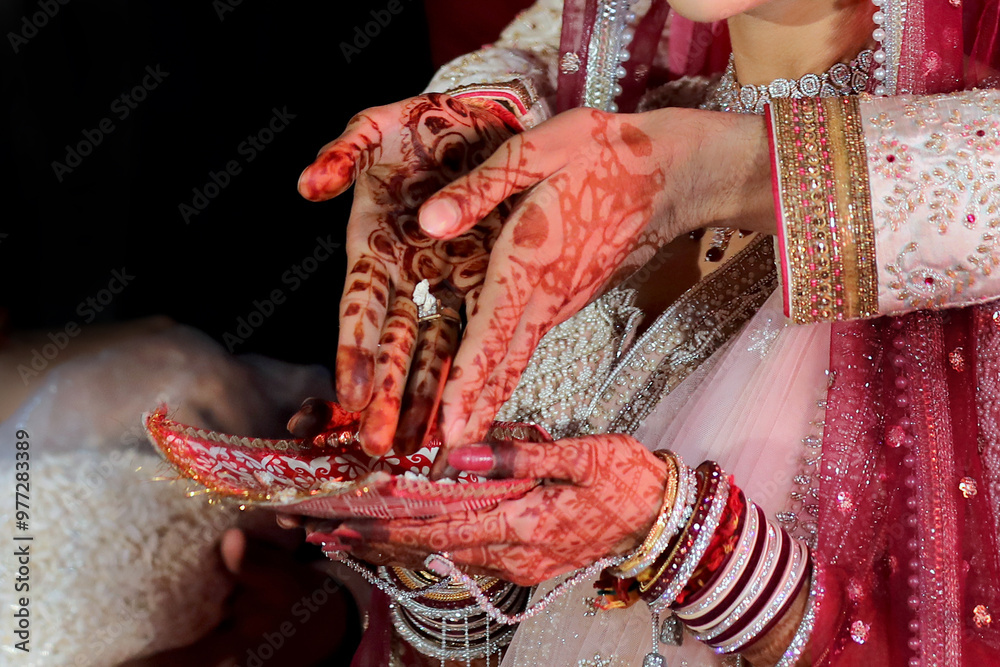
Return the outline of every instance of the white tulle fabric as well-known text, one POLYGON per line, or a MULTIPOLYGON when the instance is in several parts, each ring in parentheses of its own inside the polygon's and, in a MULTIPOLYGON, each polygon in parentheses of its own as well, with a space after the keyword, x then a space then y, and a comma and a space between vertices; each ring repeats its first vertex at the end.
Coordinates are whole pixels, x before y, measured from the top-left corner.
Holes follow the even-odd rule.
MULTIPOLYGON (((634 436, 651 449, 672 449, 694 466, 706 459, 717 460, 773 521, 778 512, 801 511, 801 503, 790 500, 795 477, 808 471, 807 458, 810 452, 802 440, 816 435, 822 424, 830 340, 830 325, 794 326, 786 323, 779 290, 772 295, 743 331, 658 404, 634 436)), ((558 667, 640 666, 652 642, 650 616, 643 602, 625 610, 592 613, 588 604, 594 593, 592 586, 582 584, 543 613, 520 626, 503 662, 504 667, 547 665, 558 667)), ((687 635, 681 647, 659 645, 670 667, 734 665, 734 657, 719 656, 687 635)), ((536 599, 558 582, 540 585, 536 599)))

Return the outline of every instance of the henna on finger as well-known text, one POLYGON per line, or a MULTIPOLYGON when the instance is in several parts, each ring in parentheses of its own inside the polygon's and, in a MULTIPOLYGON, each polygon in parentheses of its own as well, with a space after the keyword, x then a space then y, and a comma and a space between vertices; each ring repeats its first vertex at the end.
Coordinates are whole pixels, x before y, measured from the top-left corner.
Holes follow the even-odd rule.
MULTIPOLYGON (((449 454, 449 463, 457 469, 472 472, 493 479, 537 479, 562 481, 581 486, 592 485, 601 467, 599 459, 600 452, 594 440, 588 437, 581 437, 541 443, 513 440, 506 440, 460 447, 449 454)), ((603 442, 608 446, 615 446, 616 442, 625 446, 627 436, 608 435, 603 442)))
POLYGON ((426 520, 404 520, 348 522, 333 533, 340 539, 349 541, 356 538, 355 531, 366 544, 389 544, 432 553, 489 544, 515 544, 520 542, 519 537, 509 524, 507 514, 494 508, 475 513, 468 511, 426 520))
POLYGON ((364 409, 371 399, 373 389, 375 360, 374 351, 381 335, 388 308, 390 289, 388 274, 384 263, 370 255, 360 257, 352 267, 347 277, 340 307, 340 327, 336 369, 336 383, 338 399, 345 409, 356 412, 364 409))
POLYGON ((359 427, 358 440, 365 452, 374 457, 384 455, 391 447, 400 412, 402 397, 412 357, 417 331, 417 316, 416 307, 409 295, 397 294, 387 317, 379 345, 379 352, 376 358, 376 374, 371 401, 362 415, 359 427))
MULTIPOLYGON (((442 428, 447 446, 453 447, 481 436, 485 422, 511 394, 541 336, 553 326, 564 321, 609 287, 611 279, 622 280, 621 268, 629 258, 649 254, 672 237, 670 229, 653 218, 663 203, 665 176, 649 135, 632 122, 632 117, 582 110, 565 114, 528 132, 520 142, 541 156, 558 147, 580 146, 564 158, 564 164, 527 192, 516 205, 495 246, 487 276, 474 313, 470 319, 442 400, 442 428)), ((449 191, 464 192, 468 211, 488 210, 496 202, 490 197, 507 192, 510 182, 526 183, 530 179, 517 164, 507 171, 491 167, 479 170, 449 186, 449 191)))
MULTIPOLYGON (((487 416, 476 413, 471 409, 480 396, 496 364, 508 353, 510 340, 514 335, 522 314, 531 296, 537 279, 527 273, 517 271, 502 283, 495 281, 486 283, 479 295, 477 308, 481 308, 477 314, 470 316, 446 386, 442 398, 442 434, 445 447, 451 449, 467 442, 481 439, 485 432, 483 425, 487 419, 491 422, 496 410, 487 416), (472 435, 467 435, 467 425, 472 420, 476 420, 472 435), (468 341, 476 341, 473 346, 468 341)), ((497 247, 490 265, 504 262, 504 249, 497 247)))
POLYGON ((301 173, 297 187, 301 195, 311 201, 323 201, 338 196, 351 186, 362 173, 382 158, 383 138, 379 125, 369 114, 359 114, 350 120, 341 137, 323 147, 314 162, 301 173))
MULTIPOLYGON (((372 386, 381 363, 399 364, 396 356, 385 357, 376 352, 388 295, 393 289, 402 292, 424 279, 434 288, 454 294, 460 303, 468 292, 483 284, 490 252, 500 232, 505 206, 468 232, 445 242, 429 238, 420 228, 417 219, 419 207, 438 190, 485 161, 514 131, 489 111, 464 104, 443 94, 431 94, 360 114, 338 140, 330 144, 301 178, 301 190, 306 198, 326 198, 343 191, 352 179, 356 182, 354 210, 348 228, 348 255, 363 264, 349 274, 342 304, 341 331, 336 374, 338 394, 344 406, 353 411, 364 410, 380 388, 372 386)), ((386 404, 371 408, 363 429, 372 450, 382 452, 393 438, 397 417, 383 422, 386 404)), ((434 393, 423 378, 414 382, 414 399, 434 393)), ((431 375, 442 365, 439 359, 420 367, 431 375)), ((409 437, 417 426, 408 422, 403 438, 413 442, 419 438, 409 437)), ((415 401, 419 412, 434 412, 415 401)))
MULTIPOLYGON (((461 556, 481 567, 497 569, 505 579, 522 583, 534 583, 583 567, 605 556, 625 553, 635 547, 647 533, 662 504, 667 465, 627 435, 603 435, 561 440, 554 443, 495 443, 485 457, 493 474, 529 475, 573 481, 540 485, 519 499, 504 501, 486 512, 475 512, 465 542, 473 546, 462 547, 454 527, 437 521, 432 528, 411 523, 395 533, 389 521, 389 540, 393 543, 405 538, 409 549, 442 549, 453 553, 471 550, 461 556), (500 542, 488 543, 479 531, 485 515, 497 517, 497 525, 506 526, 500 542)), ((466 447, 451 454, 455 463, 464 468, 466 447)), ((477 446, 478 456, 483 460, 482 446, 477 446)), ((484 466, 473 466, 478 474, 484 466)))
POLYGON ((627 435, 602 435, 547 443, 497 443, 498 456, 489 455, 497 472, 506 467, 519 475, 531 471, 557 479, 571 479, 575 481, 540 485, 520 498, 504 501, 490 508, 425 519, 371 520, 349 520, 326 535, 330 544, 343 545, 343 550, 371 562, 389 562, 419 569, 429 553, 448 552, 463 570, 500 577, 526 586, 581 568, 601 558, 624 553, 634 548, 646 535, 662 504, 666 477, 666 464, 627 435))
POLYGON ((421 229, 436 238, 449 238, 465 232, 481 222, 501 202, 544 179, 558 167, 558 161, 553 154, 544 155, 539 153, 533 143, 527 138, 531 135, 530 131, 512 137, 466 177, 445 187, 427 201, 420 211, 421 229))
POLYGON ((482 386, 480 395, 474 402, 469 418, 460 437, 462 442, 474 442, 482 439, 493 421, 499 408, 510 398, 518 384, 522 373, 542 338, 557 322, 550 322, 535 312, 536 306, 530 303, 525 306, 521 319, 506 346, 505 352, 495 360, 492 373, 482 386))

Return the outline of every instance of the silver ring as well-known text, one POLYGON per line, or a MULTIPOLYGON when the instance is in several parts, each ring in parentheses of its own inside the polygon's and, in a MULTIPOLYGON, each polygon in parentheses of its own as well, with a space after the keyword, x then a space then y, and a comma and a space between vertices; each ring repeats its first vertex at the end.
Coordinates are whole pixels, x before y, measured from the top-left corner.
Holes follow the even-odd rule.
POLYGON ((428 280, 424 279, 415 286, 412 298, 417 308, 417 320, 419 324, 440 318, 440 314, 441 304, 440 300, 431 294, 428 280))

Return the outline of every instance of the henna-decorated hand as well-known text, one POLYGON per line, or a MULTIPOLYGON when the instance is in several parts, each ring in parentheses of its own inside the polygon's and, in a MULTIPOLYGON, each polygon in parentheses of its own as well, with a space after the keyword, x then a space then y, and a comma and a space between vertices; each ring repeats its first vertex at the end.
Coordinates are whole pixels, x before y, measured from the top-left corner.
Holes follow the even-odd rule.
POLYGON ((436 191, 481 163, 515 131, 484 108, 467 105, 444 94, 429 94, 391 105, 370 109, 353 118, 343 135, 325 147, 299 178, 299 191, 307 200, 320 201, 335 197, 355 184, 353 207, 347 230, 348 273, 340 306, 340 331, 336 374, 337 398, 347 410, 363 412, 359 440, 369 455, 382 455, 395 443, 397 451, 410 454, 421 446, 439 395, 439 385, 458 344, 460 307, 474 303, 488 264, 488 255, 501 227, 501 211, 482 216, 482 221, 445 241, 426 237, 417 224, 417 209, 436 191), (416 309, 411 297, 416 284, 425 279, 450 315, 418 326, 416 309))
POLYGON ((479 167, 430 198, 420 211, 420 224, 429 235, 444 239, 466 232, 514 193, 528 190, 516 204, 493 249, 485 283, 469 319, 442 398, 442 432, 447 448, 481 440, 500 406, 510 396, 541 336, 652 257, 657 249, 685 231, 739 216, 741 227, 767 230, 768 211, 773 218, 766 133, 761 118, 681 109, 668 109, 632 115, 615 115, 588 109, 570 111, 510 139, 479 167))
POLYGON ((367 560, 381 563, 390 562, 421 568, 425 557, 432 552, 448 552, 455 562, 470 572, 488 574, 528 586, 585 566, 608 555, 627 553, 645 538, 665 498, 666 464, 628 435, 599 435, 540 444, 515 441, 463 447, 452 452, 448 459, 452 466, 492 477, 535 478, 547 481, 519 499, 505 501, 490 509, 458 513, 426 520, 350 520, 325 532, 317 524, 308 541, 331 543, 367 560))

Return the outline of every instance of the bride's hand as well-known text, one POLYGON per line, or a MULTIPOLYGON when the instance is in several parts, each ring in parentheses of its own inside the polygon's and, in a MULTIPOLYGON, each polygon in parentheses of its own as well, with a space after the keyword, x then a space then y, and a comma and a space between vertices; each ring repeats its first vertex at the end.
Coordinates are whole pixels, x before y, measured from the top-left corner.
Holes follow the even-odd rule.
POLYGON ((347 227, 348 273, 340 306, 340 328, 336 375, 337 399, 349 411, 363 412, 359 442, 373 457, 387 452, 396 436, 397 452, 409 453, 419 447, 437 398, 440 376, 458 345, 458 312, 464 303, 473 304, 486 272, 489 252, 501 228, 501 211, 495 211, 448 240, 439 241, 425 235, 417 224, 417 209, 435 192, 484 161, 515 131, 486 109, 469 105, 442 94, 431 94, 368 110, 354 117, 341 137, 326 146, 299 179, 299 192, 312 202, 333 198, 355 185, 353 207, 347 227), (412 297, 415 284, 428 279, 432 291, 452 315, 419 325, 412 297))
POLYGON ((442 400, 442 432, 448 448, 481 439, 501 404, 509 398, 541 336, 650 259, 657 249, 682 233, 741 215, 741 227, 766 230, 769 212, 773 218, 766 133, 761 118, 681 109, 668 109, 624 116, 588 109, 576 109, 511 138, 483 164, 430 198, 420 211, 420 226, 431 236, 444 239, 469 230, 512 194, 527 190, 515 206, 494 247, 486 277, 476 308, 472 310, 442 400))
POLYGON ((420 568, 428 553, 445 552, 466 571, 496 576, 523 585, 534 584, 585 566, 606 556, 622 554, 636 547, 647 534, 664 500, 667 465, 627 435, 599 435, 541 443, 515 441, 462 447, 450 453, 449 462, 454 467, 490 477, 542 479, 546 481, 519 499, 504 501, 490 509, 461 512, 425 520, 350 520, 327 532, 319 525, 308 541, 329 543, 371 562, 389 562, 420 568))

